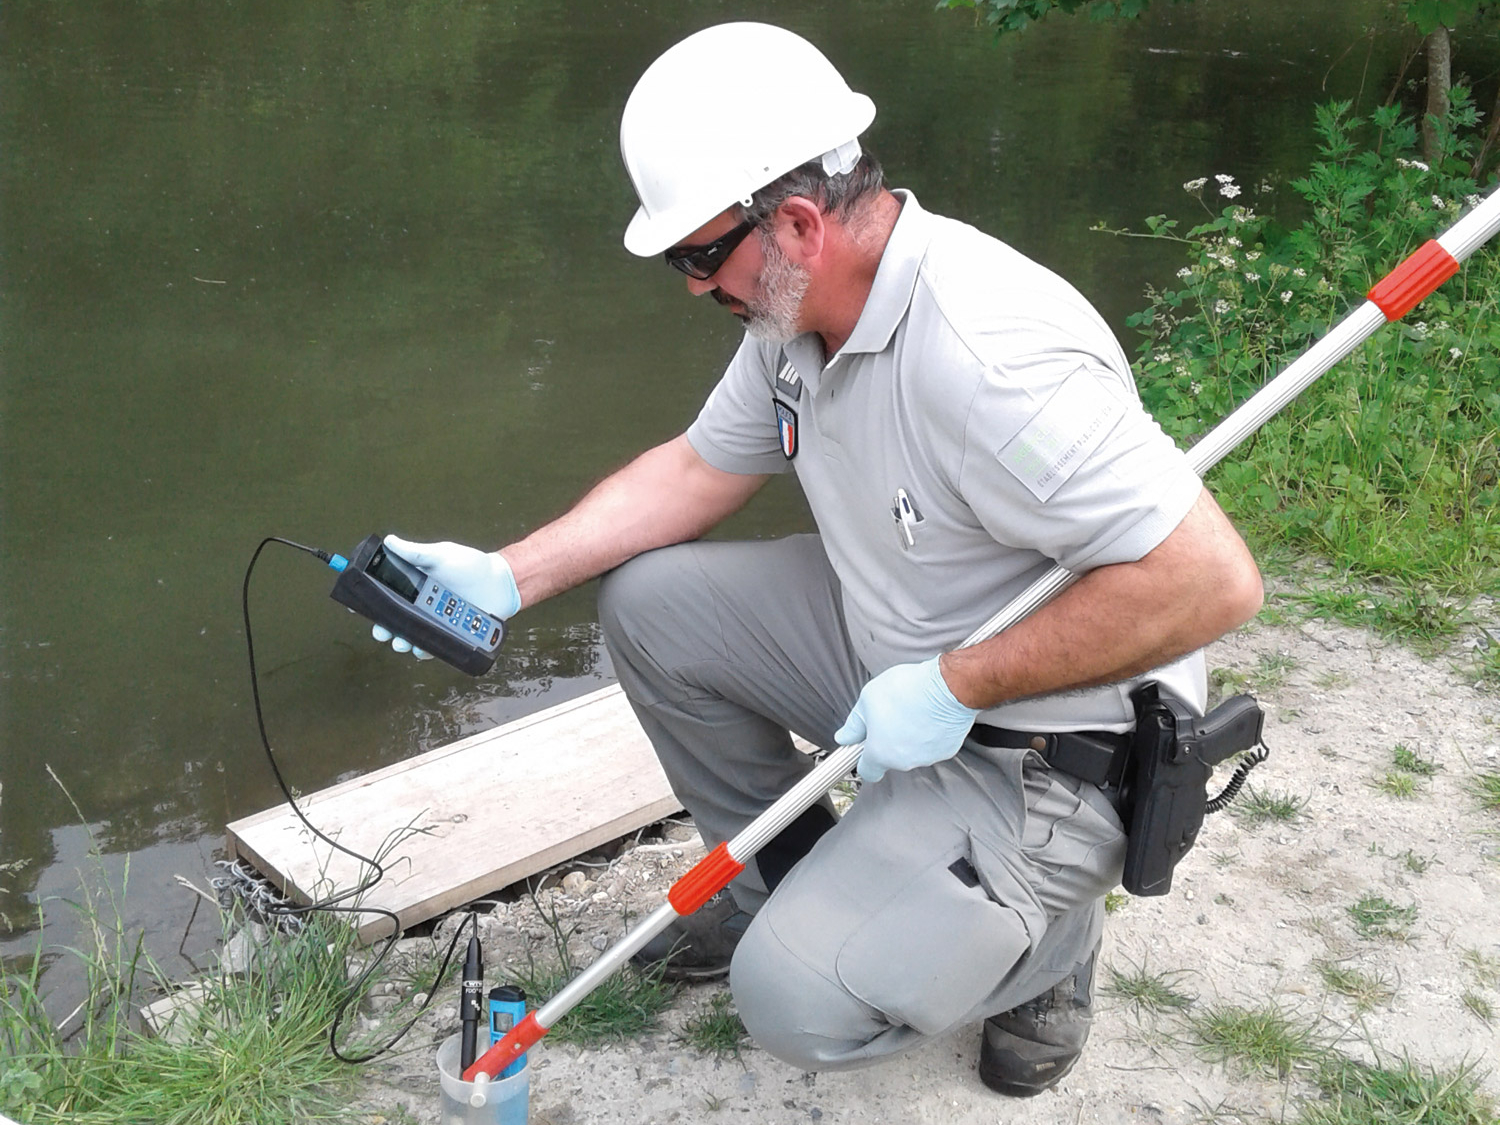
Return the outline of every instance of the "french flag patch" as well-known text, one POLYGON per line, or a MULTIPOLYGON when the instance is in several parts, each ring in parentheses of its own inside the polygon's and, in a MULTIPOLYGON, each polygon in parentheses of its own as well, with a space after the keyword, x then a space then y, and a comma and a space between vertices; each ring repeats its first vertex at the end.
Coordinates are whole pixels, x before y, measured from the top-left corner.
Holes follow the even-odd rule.
POLYGON ((773 398, 777 419, 780 443, 783 454, 789 460, 795 457, 797 450, 797 416, 795 410, 779 399, 773 398))

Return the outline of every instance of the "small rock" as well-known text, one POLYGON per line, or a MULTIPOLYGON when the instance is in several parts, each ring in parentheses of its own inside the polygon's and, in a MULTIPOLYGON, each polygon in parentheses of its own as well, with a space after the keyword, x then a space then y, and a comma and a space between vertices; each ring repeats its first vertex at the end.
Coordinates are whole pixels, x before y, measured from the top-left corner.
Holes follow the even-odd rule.
POLYGON ((1196 920, 1199 925, 1206 925, 1209 920, 1207 914, 1199 914, 1196 920))
POLYGON ((602 904, 609 901, 609 895, 603 891, 597 891, 591 895, 591 901, 602 904))
POLYGON ((812 1107, 809 1111, 810 1118, 815 1121, 822 1118, 823 1114, 820 1108, 816 1107, 812 1107))
POLYGON ((570 873, 563 878, 562 883, 563 889, 571 894, 578 894, 582 892, 587 881, 586 877, 583 873, 575 871, 570 873))
POLYGON ((443 1023, 450 1023, 457 1020, 458 1016, 457 1008, 450 1005, 440 1009, 438 1013, 439 1020, 443 1023))
POLYGON ((741 1075, 738 1084, 739 1092, 744 1095, 754 1095, 758 1079, 755 1071, 748 1071, 741 1075))
POLYGON ((598 934, 589 940, 591 945, 596 951, 603 951, 609 946, 609 940, 604 934, 598 934))
POLYGON ((427 1003, 429 996, 427 992, 418 991, 413 997, 413 1003, 419 1009, 427 1003))

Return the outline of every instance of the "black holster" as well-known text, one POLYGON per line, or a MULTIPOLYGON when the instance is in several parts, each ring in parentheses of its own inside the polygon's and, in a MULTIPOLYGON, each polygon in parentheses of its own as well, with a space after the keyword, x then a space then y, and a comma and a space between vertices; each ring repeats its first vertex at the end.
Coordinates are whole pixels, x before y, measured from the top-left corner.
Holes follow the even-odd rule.
POLYGON ((1131 694, 1136 710, 1136 728, 1121 790, 1120 812, 1127 828, 1128 838, 1122 885, 1131 895, 1156 896, 1169 892, 1174 867, 1196 842, 1208 804, 1207 784, 1214 765, 1237 753, 1248 750, 1260 742, 1264 715, 1254 697, 1245 694, 1232 697, 1201 718, 1157 683, 1146 683, 1131 694))

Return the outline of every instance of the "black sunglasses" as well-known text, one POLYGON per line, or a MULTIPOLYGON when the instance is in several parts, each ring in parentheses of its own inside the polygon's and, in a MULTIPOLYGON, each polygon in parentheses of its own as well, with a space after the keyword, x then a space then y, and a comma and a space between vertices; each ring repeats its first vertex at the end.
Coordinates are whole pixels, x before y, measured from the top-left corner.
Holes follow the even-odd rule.
POLYGON ((706 280, 716 272, 738 246, 758 224, 758 220, 748 219, 712 242, 702 245, 673 247, 664 252, 664 259, 670 266, 695 279, 706 280))

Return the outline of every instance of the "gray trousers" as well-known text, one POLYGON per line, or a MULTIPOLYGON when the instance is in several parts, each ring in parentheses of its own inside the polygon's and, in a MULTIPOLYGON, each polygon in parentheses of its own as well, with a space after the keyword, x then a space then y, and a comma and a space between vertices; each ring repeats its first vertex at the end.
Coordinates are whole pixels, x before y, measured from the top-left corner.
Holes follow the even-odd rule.
MULTIPOLYGON (((853 805, 769 895, 754 862, 731 884, 738 904, 756 915, 734 954, 730 980, 739 1013, 759 1046, 807 1071, 858 1067, 915 1047, 953 1027, 1010 1009, 1052 987, 1086 959, 1102 933, 1102 898, 1120 879, 1125 839, 1113 806, 1096 787, 1051 771, 1034 752, 983 747, 971 739, 954 759, 863 785, 853 805)), ((768 542, 691 543, 643 554, 605 577, 600 594, 600 622, 621 684, 656 751, 674 792, 693 816, 708 847, 734 835, 810 770, 812 762, 792 746, 789 729, 827 749, 868 678, 848 640, 837 582, 817 536, 806 535, 768 542)), ((977 620, 1001 607, 975 607, 977 620)))

